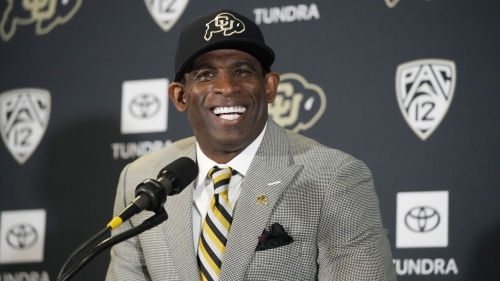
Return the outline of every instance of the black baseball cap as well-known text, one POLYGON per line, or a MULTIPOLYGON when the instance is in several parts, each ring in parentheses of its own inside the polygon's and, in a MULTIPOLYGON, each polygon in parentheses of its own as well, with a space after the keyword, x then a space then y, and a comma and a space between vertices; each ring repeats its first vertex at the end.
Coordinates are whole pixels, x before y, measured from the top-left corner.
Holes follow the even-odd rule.
POLYGON ((266 44, 262 33, 258 26, 251 20, 235 12, 228 10, 217 10, 201 16, 188 23, 181 32, 175 58, 175 81, 177 82, 181 80, 188 66, 197 58, 201 55, 209 51, 220 49, 236 49, 248 53, 256 58, 261 64, 264 69, 269 70, 275 58, 273 50, 266 44))

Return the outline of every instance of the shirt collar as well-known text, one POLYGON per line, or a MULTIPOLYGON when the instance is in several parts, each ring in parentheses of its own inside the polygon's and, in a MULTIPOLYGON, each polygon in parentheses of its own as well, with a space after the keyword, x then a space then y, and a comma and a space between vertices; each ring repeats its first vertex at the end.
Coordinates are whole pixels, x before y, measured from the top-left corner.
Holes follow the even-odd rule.
MULTIPOLYGON (((267 121, 266 124, 262 131, 256 139, 246 148, 239 154, 226 164, 234 169, 244 177, 245 177, 252 161, 264 137, 267 126, 267 121)), ((200 182, 204 181, 207 176, 209 170, 214 166, 218 164, 214 161, 206 156, 202 151, 197 141, 196 146, 197 163, 199 168, 199 174, 197 180, 197 186, 200 182)))

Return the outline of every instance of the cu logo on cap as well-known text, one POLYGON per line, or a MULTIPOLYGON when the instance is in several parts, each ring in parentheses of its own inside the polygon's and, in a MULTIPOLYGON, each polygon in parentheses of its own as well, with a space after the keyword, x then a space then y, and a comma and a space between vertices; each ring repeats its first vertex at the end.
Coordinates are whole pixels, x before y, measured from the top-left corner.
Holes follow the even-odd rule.
POLYGON ((230 36, 236 33, 241 33, 245 30, 245 26, 242 21, 238 19, 229 13, 220 13, 211 21, 206 24, 207 28, 204 38, 207 42, 212 38, 212 34, 222 32, 224 36, 230 36))
POLYGON ((152 117, 158 113, 160 109, 160 102, 158 98, 152 94, 147 93, 143 94, 140 94, 134 97, 131 101, 129 105, 130 114, 137 118, 144 119, 152 117))
POLYGON ((15 225, 8 230, 6 238, 7 242, 12 248, 17 249, 27 249, 33 246, 37 242, 38 238, 38 234, 36 230, 33 226, 29 224, 24 223, 15 225))
POLYGON ((407 227, 411 230, 415 232, 421 232, 419 233, 429 232, 437 228, 440 222, 440 216, 438 212, 434 209, 430 207, 426 206, 419 206, 412 209, 406 214, 405 219, 405 223, 407 227))

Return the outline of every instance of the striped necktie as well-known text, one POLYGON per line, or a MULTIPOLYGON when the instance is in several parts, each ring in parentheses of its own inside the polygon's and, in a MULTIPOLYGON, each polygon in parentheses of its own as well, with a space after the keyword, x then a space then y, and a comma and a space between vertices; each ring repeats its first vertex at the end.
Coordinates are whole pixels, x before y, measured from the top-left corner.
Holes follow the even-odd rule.
POLYGON ((232 175, 237 172, 225 165, 219 165, 214 167, 209 171, 208 176, 212 181, 214 189, 214 196, 210 203, 210 207, 206 215, 205 220, 199 242, 198 261, 201 279, 203 281, 215 281, 219 280, 222 258, 225 251, 226 239, 231 226, 233 210, 228 198, 229 183, 232 175))

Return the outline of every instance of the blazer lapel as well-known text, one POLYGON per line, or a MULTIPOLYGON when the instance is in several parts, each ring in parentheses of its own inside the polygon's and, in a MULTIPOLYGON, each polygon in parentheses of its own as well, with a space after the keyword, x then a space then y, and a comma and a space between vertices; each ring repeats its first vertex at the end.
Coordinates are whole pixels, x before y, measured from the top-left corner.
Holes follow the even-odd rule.
MULTIPOLYGON (((193 239, 193 223, 192 214, 193 208, 192 195, 194 187, 194 180, 190 185, 183 190, 180 194, 167 198, 166 209, 169 216, 168 220, 162 224, 164 231, 165 239, 171 251, 174 262, 180 276, 181 280, 199 280, 199 275, 195 249, 193 239)), ((195 151, 194 146, 185 156, 195 159, 195 151)))
POLYGON ((266 134, 251 164, 248 172, 242 184, 242 189, 233 216, 233 223, 230 230, 222 264, 220 280, 242 280, 253 255, 260 235, 268 223, 268 219, 275 204, 302 165, 294 165, 289 154, 288 143, 285 131, 269 118, 266 134), (264 194, 267 198, 267 205, 257 202, 257 198, 264 194))

